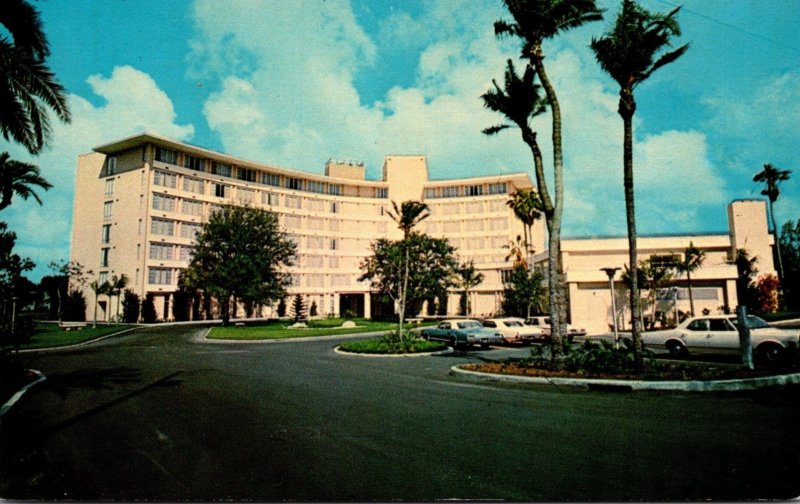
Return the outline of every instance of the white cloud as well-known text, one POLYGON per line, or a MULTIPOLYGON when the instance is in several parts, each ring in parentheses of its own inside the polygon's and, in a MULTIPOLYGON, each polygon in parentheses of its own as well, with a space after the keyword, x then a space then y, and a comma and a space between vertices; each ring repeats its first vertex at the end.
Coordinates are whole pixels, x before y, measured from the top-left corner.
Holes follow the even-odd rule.
POLYGON ((90 151, 94 147, 110 140, 131 135, 144 130, 155 131, 183 140, 191 138, 194 132, 193 126, 177 124, 173 103, 149 75, 129 66, 115 67, 110 76, 94 75, 86 79, 95 95, 105 101, 97 107, 85 98, 74 94, 67 96, 73 120, 70 124, 53 123, 52 143, 41 155, 33 157, 16 145, 6 145, 1 148, 10 152, 13 159, 29 162, 39 166, 43 176, 55 186, 47 192, 39 192, 44 204, 40 207, 33 199, 26 201, 15 198, 12 205, 0 215, 18 235, 17 251, 34 259, 38 266, 31 277, 35 278, 48 273, 47 264, 53 260, 68 259, 69 251, 75 168, 77 156, 90 151))
MULTIPOLYGON (((401 12, 387 19, 380 27, 377 40, 370 40, 358 25, 347 3, 310 4, 299 3, 289 12, 270 3, 238 4, 236 19, 227 14, 227 4, 200 2, 196 11, 198 31, 192 58, 198 71, 220 76, 220 90, 209 97, 204 109, 211 129, 218 133, 226 149, 233 154, 290 167, 319 172, 328 157, 366 160, 370 176, 377 176, 385 154, 425 154, 433 177, 442 178, 510 171, 531 171, 531 154, 514 129, 490 138, 480 132, 503 118, 483 109, 479 96, 489 88, 493 77, 501 81, 506 59, 518 56, 517 43, 498 42, 493 34, 492 21, 505 16, 501 9, 493 10, 478 2, 465 1, 457 5, 425 4, 425 12, 416 17, 401 12), (370 66, 390 45, 420 48, 414 85, 390 88, 380 102, 364 104, 354 83, 360 72, 369 72, 370 66), (272 8, 276 29, 253 37, 249 26, 241 26, 240 18, 263 18, 272 8), (216 64, 231 54, 247 54, 245 69, 216 64), (414 40, 395 40, 406 36, 418 37, 414 40)), ((610 79, 602 77, 589 51, 567 40, 550 48, 546 63, 562 104, 567 196, 564 231, 569 234, 624 234, 625 228, 622 177, 622 122, 617 113, 618 94, 610 79)), ((725 185, 709 158, 706 136, 696 131, 669 131, 641 138, 637 141, 636 178, 640 200, 638 218, 644 232, 671 230, 698 230, 699 212, 714 207, 723 215, 728 198, 725 185)), ((552 169, 550 118, 547 114, 536 122, 548 174, 552 169)), ((634 120, 638 132, 646 120, 641 114, 634 120)))

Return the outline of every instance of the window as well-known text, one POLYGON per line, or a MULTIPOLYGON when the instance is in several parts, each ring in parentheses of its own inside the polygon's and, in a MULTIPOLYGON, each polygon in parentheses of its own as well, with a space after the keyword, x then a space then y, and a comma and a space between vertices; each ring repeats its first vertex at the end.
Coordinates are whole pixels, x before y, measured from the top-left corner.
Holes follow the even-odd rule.
POLYGON ((201 225, 192 223, 183 222, 181 225, 181 229, 180 233, 181 237, 187 238, 194 239, 197 233, 199 233, 201 229, 201 225))
POLYGON ((114 178, 110 178, 106 180, 105 187, 105 192, 104 194, 106 198, 108 198, 112 197, 114 188, 114 178))
POLYGON ((184 166, 192 170, 202 172, 204 171, 205 163, 205 159, 197 157, 188 155, 184 155, 184 166))
POLYGON ((490 195, 499 194, 503 194, 507 193, 507 187, 505 182, 499 183, 489 184, 488 188, 488 192, 490 195))
POLYGON ((436 189, 434 188, 425 188, 424 191, 424 199, 432 199, 436 198, 436 189))
POLYGON ((117 157, 115 156, 109 156, 107 159, 106 171, 106 175, 112 175, 116 173, 117 169, 117 157))
POLYGON ((331 238, 329 244, 330 251, 331 250, 337 250, 339 247, 339 243, 337 238, 331 238))
POLYGON ((110 202, 105 202, 103 215, 105 221, 111 220, 112 216, 112 202, 108 201, 110 202))
POLYGON ((109 255, 110 249, 108 248, 103 248, 102 250, 101 248, 101 253, 100 266, 103 267, 108 267, 109 263, 109 255))
POLYGON ((376 188, 375 195, 375 197, 380 199, 384 199, 388 198, 388 188, 376 188))
POLYGON ((449 221, 443 223, 443 232, 446 233, 451 233, 460 232, 460 222, 458 221, 449 221))
POLYGON ((342 194, 342 186, 338 184, 329 184, 328 187, 328 194, 332 195, 336 195, 338 196, 342 194))
POLYGON ((267 192, 262 193, 262 203, 268 205, 273 206, 277 206, 279 203, 279 195, 275 193, 267 192))
POLYGON ((471 232, 480 231, 484 231, 484 219, 471 219, 466 221, 466 231, 471 232))
POLYGON ((710 325, 710 331, 732 331, 736 329, 725 319, 709 319, 710 325))
POLYGON ((177 156, 178 156, 176 151, 160 147, 156 147, 156 160, 159 161, 172 164, 177 164, 177 156))
POLYGON ((224 176, 229 177, 231 176, 231 167, 230 165, 218 162, 214 162, 212 166, 212 174, 224 176))
POLYGON ((245 203, 251 203, 255 201, 255 191, 250 189, 237 188, 237 197, 240 202, 245 203))
POLYGON ((158 170, 154 170, 154 185, 166 187, 171 188, 175 188, 177 184, 177 176, 174 174, 158 170))
POLYGON ((189 246, 185 246, 181 245, 180 247, 179 245, 179 260, 184 261, 189 261, 191 258, 191 254, 193 250, 193 247, 189 246))
POLYGON ((469 196, 481 196, 483 193, 483 186, 481 185, 472 185, 466 187, 466 195, 469 196))
POLYGON ((100 272, 99 275, 98 280, 98 284, 101 285, 107 282, 108 280, 108 272, 100 272))
POLYGON ((294 215, 286 215, 284 218, 284 224, 285 228, 290 229, 299 229, 301 226, 301 217, 294 215))
POLYGON ((307 191, 317 193, 325 193, 325 183, 318 181, 313 181, 309 180, 307 183, 307 191))
POLYGON ((171 211, 175 211, 175 206, 176 198, 160 194, 153 194, 152 207, 154 210, 171 211))
POLYGON ((256 170, 243 168, 237 168, 237 178, 244 181, 252 182, 256 182, 256 170))
POLYGON ((155 260, 171 260, 173 257, 173 247, 171 244, 155 243, 150 243, 149 258, 155 260))
POLYGON ((442 197, 445 198, 458 197, 459 193, 459 188, 456 186, 449 186, 451 187, 446 187, 442 188, 442 197))
POLYGON ((315 236, 309 236, 307 239, 307 247, 310 249, 321 249, 323 246, 323 241, 321 237, 315 236))
POLYGON ((324 211, 325 205, 325 201, 318 199, 306 199, 306 208, 311 211, 320 212, 324 211))
POLYGON ((280 175, 271 173, 262 173, 262 184, 268 185, 276 187, 280 187, 280 175))
POLYGON ((339 209, 339 207, 338 202, 331 202, 331 207, 330 205, 331 211, 331 213, 338 213, 339 209))
POLYGON ((686 328, 692 331, 709 331, 709 323, 708 319, 696 319, 689 324, 686 328))
POLYGON ((204 194, 204 181, 188 177, 184 177, 183 189, 186 191, 198 194, 204 194))
POLYGON ((202 203, 197 201, 191 200, 182 200, 182 213, 190 215, 198 216, 202 214, 202 203))
POLYGON ((329 256, 328 259, 328 267, 334 269, 339 268, 339 257, 337 256, 329 256))
POLYGON ((225 184, 211 183, 212 187, 213 193, 216 197, 224 198, 229 196, 229 190, 228 186, 224 185, 225 184))
POLYGON ((305 256, 305 266, 311 268, 323 268, 323 257, 318 255, 313 255, 311 256, 305 256))
POLYGON ((285 196, 284 201, 286 208, 300 209, 301 207, 301 200, 299 197, 293 196, 285 196))
POLYGON ((285 187, 289 189, 298 190, 302 190, 302 179, 291 177, 287 177, 286 180, 285 187))
POLYGON ((307 217, 307 225, 308 229, 313 230, 320 231, 324 229, 324 220, 320 218, 314 217, 307 217))
POLYGON ((170 285, 172 282, 172 270, 165 268, 152 268, 152 267, 148 269, 148 284, 166 285, 170 285))
POLYGON ((483 213, 484 209, 483 201, 473 201, 466 204, 466 213, 483 213))
POLYGON ((151 222, 151 233, 156 235, 173 236, 175 227, 175 222, 171 220, 153 218, 151 222))
POLYGON ((106 244, 110 242, 111 227, 110 223, 102 226, 102 243, 106 244))

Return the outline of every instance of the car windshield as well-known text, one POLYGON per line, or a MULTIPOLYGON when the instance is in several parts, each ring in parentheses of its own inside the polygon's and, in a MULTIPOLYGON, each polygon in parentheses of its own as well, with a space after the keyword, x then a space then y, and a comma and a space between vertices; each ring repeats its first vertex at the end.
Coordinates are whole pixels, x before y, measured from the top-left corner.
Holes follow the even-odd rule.
MULTIPOLYGON (((748 315, 748 326, 752 329, 767 328, 769 327, 768 323, 759 317, 751 315, 748 315)), ((736 317, 734 317, 729 319, 734 326, 738 327, 738 321, 736 317)))
POLYGON ((518 321, 514 321, 516 320, 512 321, 505 321, 505 325, 508 327, 520 327, 524 325, 518 321))
POLYGON ((478 322, 474 321, 464 321, 462 322, 458 322, 458 328, 463 329, 474 328, 478 328, 483 327, 478 322))

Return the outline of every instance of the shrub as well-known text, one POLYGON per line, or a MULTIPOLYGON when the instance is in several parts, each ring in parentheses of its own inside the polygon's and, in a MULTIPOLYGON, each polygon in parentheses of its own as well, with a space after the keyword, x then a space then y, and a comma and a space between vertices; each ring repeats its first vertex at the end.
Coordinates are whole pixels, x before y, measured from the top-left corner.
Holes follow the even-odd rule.
POLYGON ((130 289, 125 289, 122 302, 123 312, 123 321, 126 323, 134 323, 138 322, 140 311, 141 302, 140 301, 140 297, 130 289))
POLYGON ((87 304, 83 293, 79 290, 74 290, 69 293, 64 302, 63 311, 63 320, 68 321, 78 321, 82 322, 86 320, 86 308, 87 304))
POLYGON ((307 318, 306 313, 307 310, 305 302, 302 295, 298 294, 294 297, 292 305, 292 309, 294 313, 293 319, 295 322, 299 322, 307 318))
MULTIPOLYGON (((581 374, 636 374, 642 372, 635 363, 632 340, 623 339, 621 348, 615 349, 613 343, 606 341, 597 342, 587 341, 580 347, 565 347, 564 352, 563 370, 581 374)), ((546 369, 551 369, 553 365, 548 356, 544 354, 544 346, 534 346, 531 351, 532 360, 535 367, 546 369)), ((652 351, 644 350, 645 357, 652 357, 652 351)))
POLYGON ((142 318, 145 323, 152 323, 156 322, 157 315, 155 310, 154 297, 152 294, 147 294, 144 301, 143 300, 141 309, 142 313, 142 318))
POLYGON ((775 275, 771 274, 760 276, 756 286, 758 293, 758 301, 759 311, 763 313, 772 313, 778 311, 778 298, 779 280, 775 275))
POLYGON ((286 304, 284 299, 281 299, 277 307, 277 313, 278 317, 282 317, 286 316, 286 304))
POLYGON ((175 321, 188 321, 190 314, 190 303, 191 301, 190 294, 182 290, 178 290, 173 293, 172 313, 175 321))

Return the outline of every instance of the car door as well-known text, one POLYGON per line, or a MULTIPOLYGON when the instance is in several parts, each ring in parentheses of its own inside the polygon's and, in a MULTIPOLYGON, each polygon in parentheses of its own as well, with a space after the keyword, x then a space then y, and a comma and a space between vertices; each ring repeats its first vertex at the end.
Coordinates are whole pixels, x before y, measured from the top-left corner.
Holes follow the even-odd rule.
POLYGON ((683 333, 683 339, 686 346, 690 353, 702 353, 708 350, 708 340, 710 337, 710 321, 706 318, 699 318, 690 322, 683 333))
POLYGON ((707 341, 708 352, 719 353, 738 353, 740 346, 738 332, 731 322, 724 318, 709 319, 710 325, 710 329, 707 341))

